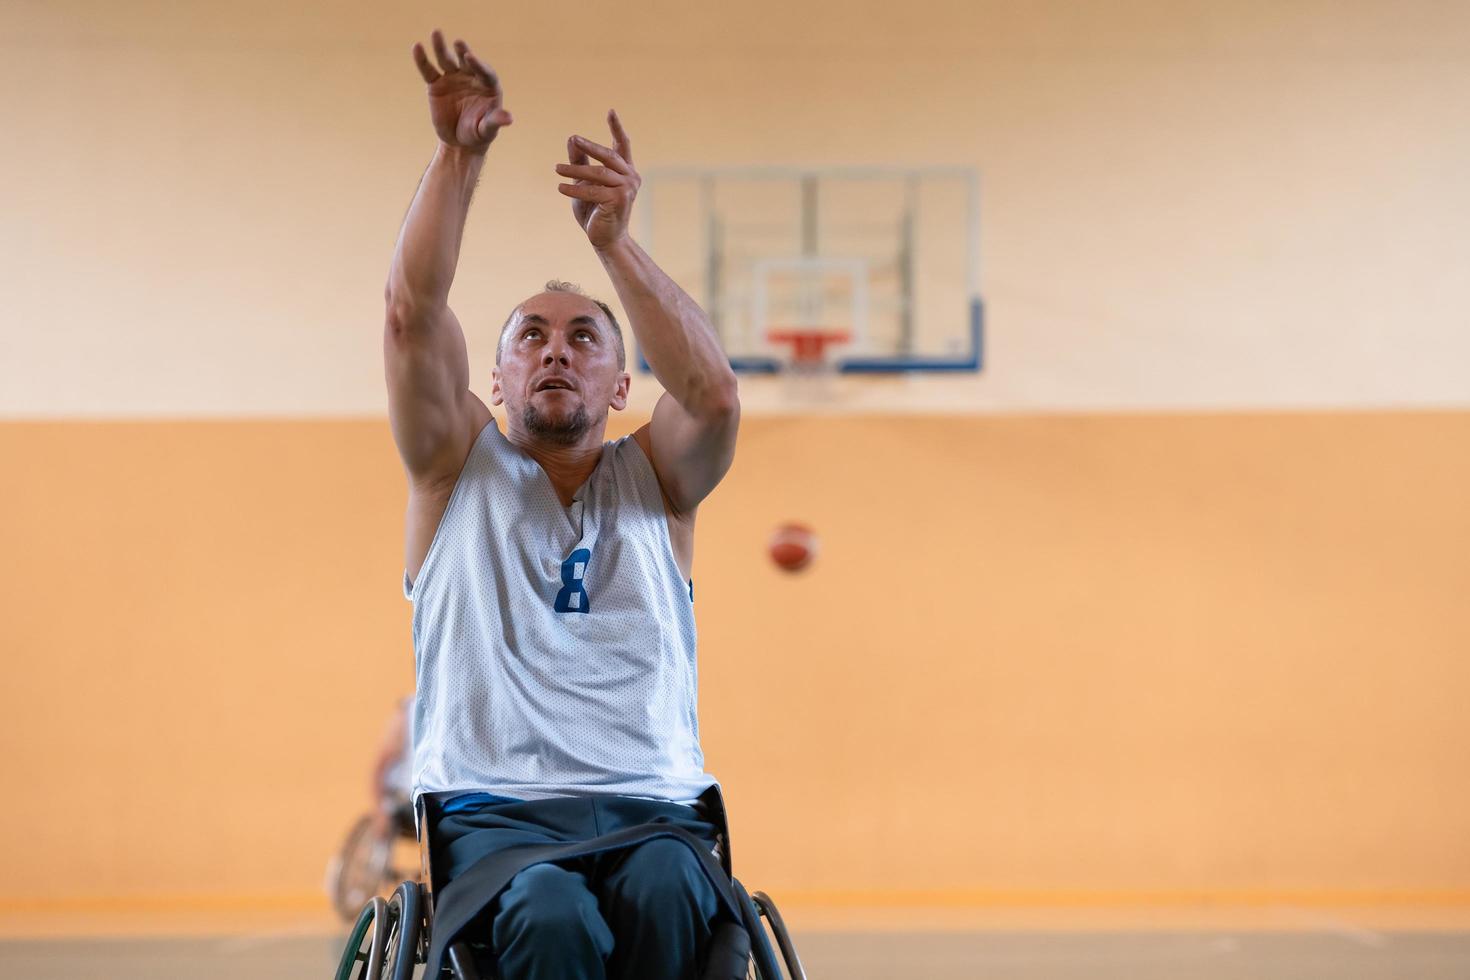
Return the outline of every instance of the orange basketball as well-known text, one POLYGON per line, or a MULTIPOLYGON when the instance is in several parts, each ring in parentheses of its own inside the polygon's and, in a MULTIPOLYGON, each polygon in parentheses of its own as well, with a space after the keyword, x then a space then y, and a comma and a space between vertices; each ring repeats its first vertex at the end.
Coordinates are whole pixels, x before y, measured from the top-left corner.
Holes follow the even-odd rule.
POLYGON ((771 537, 769 545, 770 556, 777 565, 788 572, 798 571, 808 566, 814 557, 817 550, 817 539, 809 527, 798 523, 785 523, 776 528, 771 537))

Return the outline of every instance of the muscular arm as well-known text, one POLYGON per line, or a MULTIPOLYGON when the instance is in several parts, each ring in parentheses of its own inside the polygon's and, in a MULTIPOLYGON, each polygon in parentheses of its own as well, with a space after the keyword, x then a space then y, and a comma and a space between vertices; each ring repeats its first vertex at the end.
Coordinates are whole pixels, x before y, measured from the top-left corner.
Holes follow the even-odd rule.
POLYGON ((609 111, 608 123, 616 144, 610 149, 578 135, 568 140, 568 163, 556 166, 556 172, 577 182, 559 185, 560 192, 573 199, 573 213, 595 249, 626 310, 640 348, 666 392, 657 404, 650 425, 637 433, 640 443, 651 445, 652 460, 673 515, 688 517, 724 476, 733 460, 739 418, 738 383, 705 313, 687 293, 674 283, 627 233, 628 217, 641 180, 632 163, 631 143, 616 113, 609 111), (602 166, 589 165, 588 158, 595 158, 602 166))
POLYGON ((628 236, 597 252, 628 315, 640 348, 665 392, 656 405, 650 424, 649 438, 662 488, 676 512, 689 513, 721 480, 733 462, 739 418, 737 380, 704 311, 628 236))
POLYGON ((387 298, 391 301, 396 297, 417 302, 425 307, 445 306, 456 269, 469 207, 485 158, 485 152, 468 150, 439 143, 407 212, 396 243, 387 285, 387 298))
POLYGON ((497 76, 459 40, 452 55, 439 30, 431 35, 437 69, 420 43, 413 46, 413 58, 428 89, 430 118, 440 142, 411 204, 397 241, 385 291, 384 353, 391 428, 414 487, 432 487, 454 477, 477 430, 489 417, 488 409, 468 390, 468 356, 462 328, 447 304, 471 199, 488 149, 500 127, 511 123, 511 115, 501 107, 502 94, 497 76))
POLYGON ((392 432, 411 479, 428 482, 446 477, 454 470, 455 454, 466 446, 473 417, 466 341, 460 323, 446 303, 457 264, 467 212, 485 155, 440 144, 419 186, 399 234, 385 292, 384 356, 392 432))

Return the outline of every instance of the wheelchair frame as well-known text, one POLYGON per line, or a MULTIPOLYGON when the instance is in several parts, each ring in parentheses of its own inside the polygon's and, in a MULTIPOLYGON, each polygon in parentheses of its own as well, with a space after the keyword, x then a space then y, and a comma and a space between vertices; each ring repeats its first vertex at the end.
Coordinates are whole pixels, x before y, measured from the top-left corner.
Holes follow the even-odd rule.
MULTIPOLYGON (((421 881, 404 880, 387 900, 378 895, 365 902, 351 930, 336 973, 336 980, 412 980, 416 966, 426 963, 432 926, 434 898, 444 884, 430 847, 432 832, 442 814, 442 802, 457 793, 422 793, 415 806, 415 828, 420 850, 421 881)), ((806 975, 776 905, 765 892, 748 893, 732 872, 727 816, 720 788, 716 784, 699 797, 695 809, 717 829, 715 852, 741 903, 745 927, 751 938, 751 955, 746 975, 753 980, 806 980, 806 975), (771 936, 780 950, 779 962, 770 945, 771 936)), ((478 966, 475 948, 481 945, 462 938, 448 947, 440 977, 420 980, 488 980, 478 966)))

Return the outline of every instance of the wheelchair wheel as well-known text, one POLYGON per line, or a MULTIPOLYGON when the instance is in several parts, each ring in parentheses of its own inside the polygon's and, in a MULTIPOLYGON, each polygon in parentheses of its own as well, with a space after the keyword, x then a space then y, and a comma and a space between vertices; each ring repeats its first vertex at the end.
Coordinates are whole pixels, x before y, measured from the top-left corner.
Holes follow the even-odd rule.
POLYGON ((780 949, 787 973, 791 980, 806 980, 806 975, 784 922, 772 899, 765 892, 757 891, 753 897, 753 901, 760 914, 768 921, 780 949))
POLYGON ((386 935, 387 903, 380 897, 374 896, 362 909, 351 932, 336 973, 336 980, 353 980, 353 967, 361 962, 364 966, 357 974, 356 980, 377 980, 381 975, 386 935))
POLYGON ((366 814, 359 818, 350 830, 339 854, 332 862, 328 874, 328 890, 334 908, 344 921, 351 921, 368 900, 379 893, 388 877, 393 850, 393 840, 380 838, 373 834, 371 816, 366 814))
POLYGON ((751 954, 748 976, 749 980, 785 980, 771 946, 769 935, 761 920, 761 914, 741 882, 731 879, 740 904, 745 926, 750 936, 751 954))
POLYGON ((420 886, 415 882, 404 881, 387 902, 375 895, 361 911, 342 955, 335 980, 412 980, 415 967, 420 962, 422 925, 420 901, 420 886), (353 971, 358 964, 362 964, 354 979, 353 971))
POLYGON ((384 962, 381 972, 372 980, 411 980, 420 950, 419 940, 423 925, 420 908, 420 887, 416 882, 404 881, 395 891, 387 904, 387 915, 384 962))

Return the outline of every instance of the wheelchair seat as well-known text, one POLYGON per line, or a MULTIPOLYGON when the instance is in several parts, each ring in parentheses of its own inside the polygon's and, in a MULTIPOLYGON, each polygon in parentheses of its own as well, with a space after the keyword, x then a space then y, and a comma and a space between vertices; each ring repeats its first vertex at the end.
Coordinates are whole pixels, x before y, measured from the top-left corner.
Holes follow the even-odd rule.
MULTIPOLYGON (((419 882, 403 882, 388 903, 378 898, 364 907, 339 968, 338 980, 350 980, 353 963, 367 961, 358 980, 411 980, 414 964, 438 962, 436 977, 426 969, 423 980, 488 980, 495 975, 487 938, 454 936, 452 941, 433 946, 436 905, 449 886, 447 859, 433 844, 446 802, 466 791, 422 792, 414 806, 413 825, 419 844, 421 871, 419 882)), ((746 961, 751 962, 756 980, 804 980, 805 975, 774 903, 761 891, 752 897, 733 875, 727 813, 720 787, 715 783, 692 805, 699 817, 716 829, 713 849, 681 829, 653 823, 627 828, 622 840, 607 844, 617 833, 593 839, 587 846, 632 846, 657 836, 679 836, 705 853, 706 874, 723 873, 718 886, 733 899, 723 903, 739 912, 739 922, 722 922, 704 963, 705 975, 746 977, 746 961), (770 943, 773 935, 786 962, 784 975, 770 943)), ((462 930, 469 922, 462 914, 440 927, 462 930)), ((478 863, 462 876, 482 870, 478 863)))
MULTIPOLYGON (((412 833, 418 838, 422 880, 429 884, 430 895, 438 894, 447 882, 448 869, 431 854, 431 833, 425 833, 436 828, 444 815, 443 806, 449 799, 465 794, 463 790, 421 793, 414 807, 412 833)), ((728 832, 727 812, 719 784, 713 784, 699 796, 693 805, 696 814, 716 828, 716 845, 713 852, 728 877, 733 877, 728 832)))

